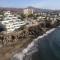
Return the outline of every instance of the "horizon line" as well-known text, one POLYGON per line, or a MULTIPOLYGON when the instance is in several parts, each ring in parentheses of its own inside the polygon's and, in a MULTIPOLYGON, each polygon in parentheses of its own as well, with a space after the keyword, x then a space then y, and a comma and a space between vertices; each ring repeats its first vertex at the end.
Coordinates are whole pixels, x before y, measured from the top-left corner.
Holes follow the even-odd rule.
POLYGON ((0 8, 13 8, 20 9, 21 8, 22 9, 30 7, 42 9, 51 10, 60 10, 60 9, 56 9, 55 7, 55 9, 47 8, 43 8, 32 6, 20 7, 12 7, 14 6, 10 7, 4 6, 0 6, 0 8))

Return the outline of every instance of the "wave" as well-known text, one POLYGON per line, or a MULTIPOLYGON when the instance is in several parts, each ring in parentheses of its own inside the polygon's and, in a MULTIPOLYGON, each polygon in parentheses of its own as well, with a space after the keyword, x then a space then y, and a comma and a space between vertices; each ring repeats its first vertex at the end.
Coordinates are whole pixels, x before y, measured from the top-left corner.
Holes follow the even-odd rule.
MULTIPOLYGON (((51 29, 44 34, 40 36, 39 36, 30 43, 30 44, 27 46, 28 47, 23 50, 21 51, 23 52, 17 53, 14 55, 12 60, 23 60, 23 56, 24 57, 26 53, 28 53, 29 50, 33 47, 34 47, 35 43, 36 42, 40 39, 43 38, 49 34, 56 30, 56 28, 53 28, 51 29)), ((58 27, 60 27, 59 25, 58 27)))

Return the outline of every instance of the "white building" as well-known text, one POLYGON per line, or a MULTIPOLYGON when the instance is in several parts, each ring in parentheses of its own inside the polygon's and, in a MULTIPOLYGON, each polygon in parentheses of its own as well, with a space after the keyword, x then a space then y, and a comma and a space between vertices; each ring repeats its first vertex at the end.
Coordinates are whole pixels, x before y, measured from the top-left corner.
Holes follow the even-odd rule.
POLYGON ((29 14, 33 14, 33 9, 25 8, 27 9, 24 9, 23 13, 24 11, 24 14, 28 15, 29 14))
POLYGON ((19 18, 15 16, 10 13, 10 11, 8 11, 4 13, 4 18, 2 22, 1 20, 1 23, 6 26, 6 29, 8 33, 14 31, 14 30, 19 28, 23 25, 25 25, 25 22, 23 21, 20 20, 22 19, 17 19, 19 18))

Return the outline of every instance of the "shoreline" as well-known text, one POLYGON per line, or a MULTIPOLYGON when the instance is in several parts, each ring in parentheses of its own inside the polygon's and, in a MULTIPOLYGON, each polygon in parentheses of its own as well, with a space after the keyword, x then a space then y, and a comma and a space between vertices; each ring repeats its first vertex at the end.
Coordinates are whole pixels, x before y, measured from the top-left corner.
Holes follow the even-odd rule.
POLYGON ((60 26, 55 27, 57 28, 53 28, 49 30, 45 33, 43 35, 39 36, 35 39, 33 39, 33 40, 27 47, 22 50, 22 52, 16 53, 17 54, 13 55, 13 60, 14 60, 14 58, 16 58, 22 60, 23 60, 23 56, 24 57, 27 52, 28 54, 28 52, 30 49, 31 48, 35 45, 35 42, 39 41, 37 40, 43 38, 54 31, 58 28, 60 27, 60 26))

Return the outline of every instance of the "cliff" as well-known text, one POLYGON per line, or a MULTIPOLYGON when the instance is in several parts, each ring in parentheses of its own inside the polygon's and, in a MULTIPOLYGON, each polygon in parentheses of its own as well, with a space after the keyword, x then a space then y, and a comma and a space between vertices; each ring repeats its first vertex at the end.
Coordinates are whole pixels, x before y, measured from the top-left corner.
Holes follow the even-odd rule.
POLYGON ((41 35, 45 32, 43 31, 45 30, 41 29, 40 25, 36 25, 38 26, 34 26, 27 28, 26 28, 21 31, 19 31, 7 34, 6 32, 5 35, 2 31, 0 34, 0 49, 1 47, 0 52, 0 60, 9 60, 10 57, 11 59, 12 54, 14 54, 18 49, 19 51, 25 48, 29 43, 33 41, 33 39, 40 35, 41 35))

